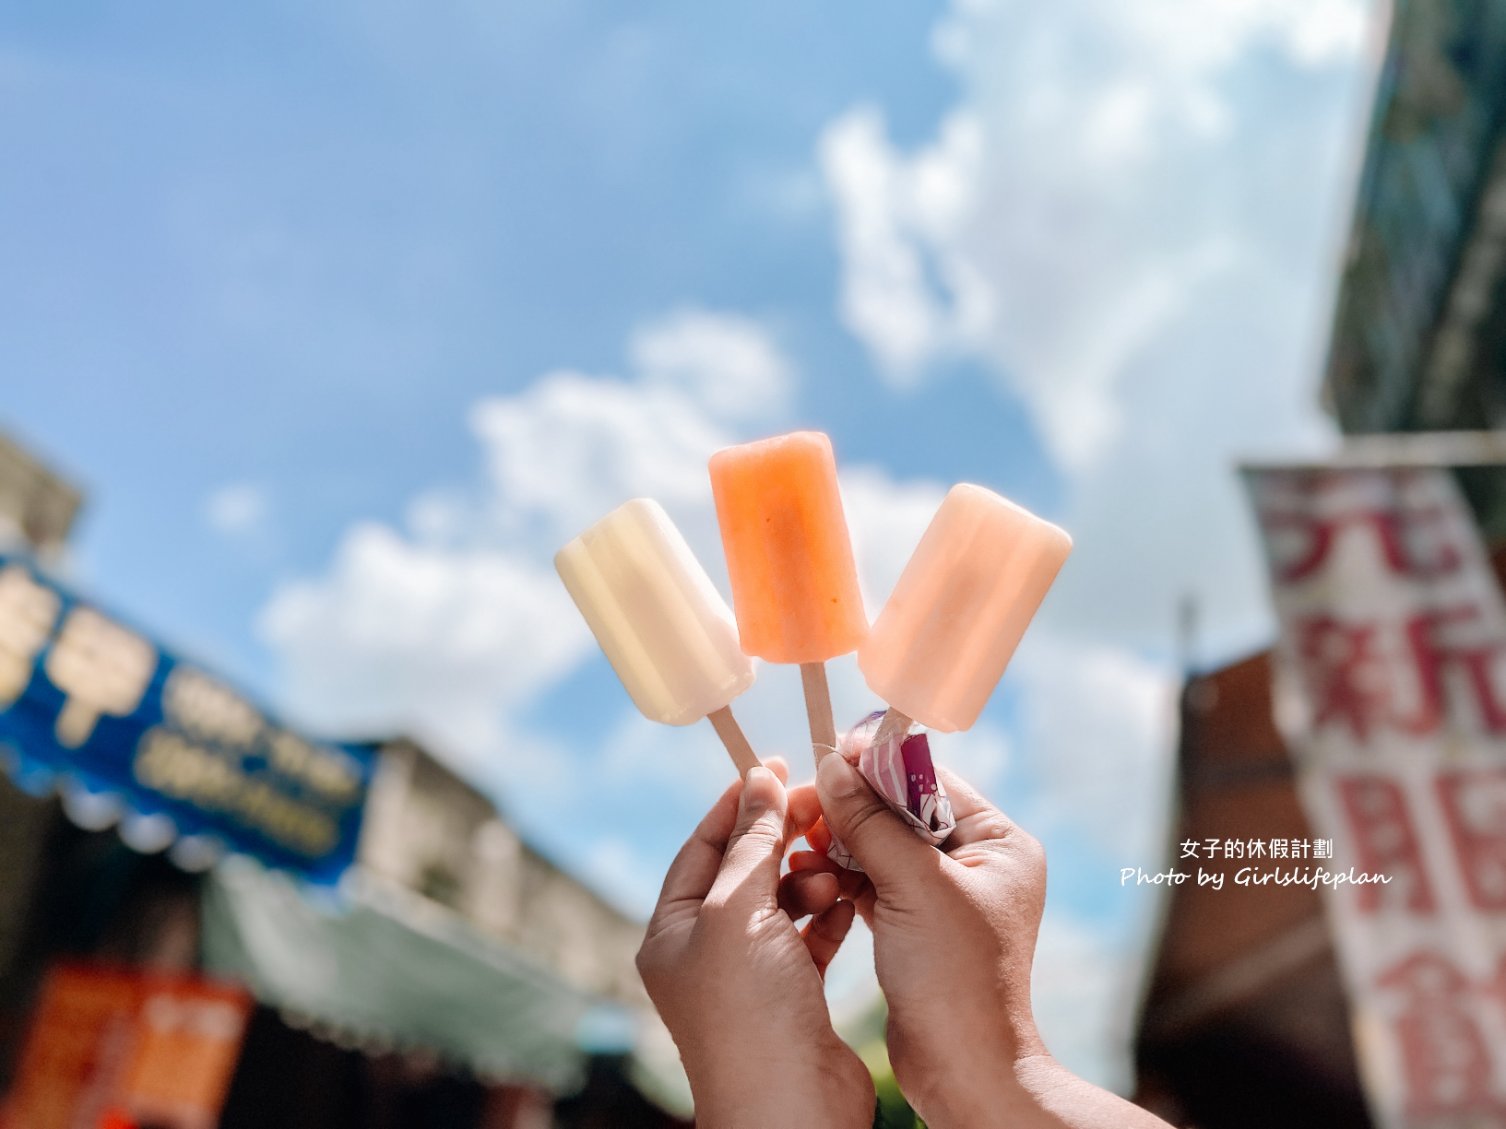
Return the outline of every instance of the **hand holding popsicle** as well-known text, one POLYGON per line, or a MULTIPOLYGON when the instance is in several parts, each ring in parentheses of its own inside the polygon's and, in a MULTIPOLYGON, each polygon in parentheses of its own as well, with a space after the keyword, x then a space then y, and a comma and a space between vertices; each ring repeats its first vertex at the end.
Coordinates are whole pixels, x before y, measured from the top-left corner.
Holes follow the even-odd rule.
MULTIPOLYGON (((888 1005, 888 1048, 897 1081, 913 1107, 933 1129, 1007 1125, 1028 1129, 1169 1129, 1162 1120, 1074 1076, 1051 1057, 1037 1032, 1031 1006, 1031 970, 1045 898, 1045 855, 1039 843, 957 775, 940 770, 955 807, 957 825, 941 851, 920 840, 842 755, 823 760, 816 785, 824 819, 807 835, 820 852, 831 833, 839 835, 864 867, 865 874, 843 872, 838 878, 873 933, 875 968, 888 1005)), ((818 852, 797 852, 791 859, 792 870, 832 872, 835 865, 818 852)))
POLYGON ((637 960, 644 984, 679 1047, 695 1099, 697 1124, 712 1129, 766 1129, 771 1126, 813 1125, 838 1129, 869 1129, 873 1122, 874 1087, 862 1060, 834 1034, 820 978, 853 922, 853 905, 837 900, 837 883, 830 874, 779 874, 787 843, 810 828, 820 814, 812 786, 786 790, 781 781, 783 762, 774 761, 728 788, 672 863, 637 960), (812 920, 800 931, 794 919, 809 915, 812 920))
MULTIPOLYGON (((903 820, 842 755, 824 755, 837 745, 823 663, 856 648, 867 684, 890 705, 875 740, 899 736, 916 720, 942 732, 968 728, 976 719, 1071 547, 1066 533, 978 486, 955 486, 926 531, 870 635, 863 613, 829 442, 819 433, 798 433, 717 453, 710 469, 737 610, 737 624, 661 508, 643 498, 625 504, 566 546, 555 557, 559 573, 635 703, 651 719, 680 726, 709 715, 744 778, 730 787, 672 865, 638 960, 645 984, 680 1047, 697 1101, 698 1123, 719 1129, 803 1123, 868 1126, 874 1091, 861 1061, 834 1035, 819 984, 858 909, 873 929, 878 974, 890 1004, 890 1054, 904 1092, 937 1129, 1003 1123, 1035 1129, 1086 1129, 1103 1125, 1165 1129, 1161 1121, 1069 1074, 1042 1047, 1030 1013, 1029 970, 1045 892, 1040 846, 957 778, 942 770, 956 814, 923 826, 903 820), (727 705, 754 680, 750 656, 799 664, 819 769, 817 786, 785 791, 779 773, 760 768, 727 705), (867 874, 842 871, 823 853, 834 831, 867 874), (790 874, 779 876, 787 842, 800 833, 818 850, 793 854, 790 874)), ((881 756, 869 768, 898 805, 912 810, 930 771, 905 760, 896 786, 881 756)))
POLYGON ((1044 858, 1039 844, 953 774, 945 774, 960 819, 942 852, 920 841, 840 754, 823 759, 816 785, 784 790, 782 761, 752 772, 725 792, 673 862, 637 960, 646 988, 679 1047, 695 1100, 697 1124, 709 1129, 755 1129, 791 1125, 864 1129, 872 1123, 875 1092, 864 1065, 833 1031, 819 976, 842 942, 858 908, 872 928, 877 973, 889 1004, 888 1045, 896 1077, 912 1104, 935 1129, 963 1129, 1006 1124, 1024 1129, 1168 1129, 1164 1122, 1071 1074, 1049 1055, 1034 1028, 1028 986, 1044 896, 1044 858), (787 843, 803 832, 819 847, 825 830, 818 814, 850 843, 869 873, 837 873, 823 854, 795 852, 788 875, 779 876, 787 843))

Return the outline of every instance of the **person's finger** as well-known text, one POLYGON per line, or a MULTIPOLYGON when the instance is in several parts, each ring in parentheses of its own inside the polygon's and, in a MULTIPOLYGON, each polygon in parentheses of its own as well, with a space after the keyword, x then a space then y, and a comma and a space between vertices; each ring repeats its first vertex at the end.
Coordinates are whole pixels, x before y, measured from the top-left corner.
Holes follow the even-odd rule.
POLYGON ((963 779, 945 768, 938 768, 938 775, 945 788, 957 821, 954 830, 942 846, 943 851, 950 852, 960 847, 1005 840, 1015 828, 1013 822, 963 779))
POLYGON ((836 875, 843 869, 826 855, 815 851, 793 851, 788 857, 789 871, 796 872, 820 871, 836 875))
POLYGON ((726 905, 740 898, 748 900, 747 910, 751 910, 755 904, 774 904, 785 845, 787 794, 782 783, 774 773, 760 766, 748 770, 739 801, 736 822, 728 841, 721 866, 706 896, 706 902, 726 905))
POLYGON ((794 920, 822 913, 836 903, 839 897, 838 881, 834 874, 817 871, 787 873, 780 879, 778 893, 778 905, 794 920))
POLYGON ((738 780, 722 794, 679 851, 667 871, 653 916, 655 921, 674 907, 701 902, 710 890, 720 869, 727 843, 736 822, 739 798, 744 784, 738 780))
POLYGON ((855 900, 866 890, 871 891, 871 886, 865 874, 840 865, 826 854, 813 851, 797 851, 791 853, 788 858, 790 872, 821 872, 835 876, 841 898, 855 900))
POLYGON ((836 955, 852 926, 855 910, 852 902, 838 901, 828 909, 813 918, 802 931, 803 938, 819 973, 824 977, 827 968, 836 955))
POLYGON ((849 869, 845 867, 838 867, 837 874, 840 893, 843 898, 858 902, 861 910, 863 894, 872 894, 873 889, 872 884, 867 875, 862 872, 849 869))
POLYGON ((967 781, 949 768, 939 764, 934 766, 935 771, 946 791, 955 815, 959 820, 980 812, 995 810, 995 806, 967 781))
POLYGON ((936 870, 944 857, 916 834, 870 786, 857 769, 840 756, 825 756, 819 766, 817 780, 826 826, 844 845, 878 887, 924 883, 936 870))
POLYGON ((824 854, 831 846, 831 835, 823 817, 806 830, 804 834, 807 842, 813 850, 824 854))
POLYGON ((802 836, 820 819, 821 813, 820 802, 813 783, 796 786, 788 789, 788 805, 790 830, 788 835, 792 838, 802 836))
MULTIPOLYGON (((715 881, 730 837, 735 826, 743 783, 740 779, 725 790, 677 854, 665 877, 654 915, 657 919, 666 908, 703 901, 715 881)), ((788 766, 781 757, 771 757, 763 764, 782 781, 788 777, 788 766)))

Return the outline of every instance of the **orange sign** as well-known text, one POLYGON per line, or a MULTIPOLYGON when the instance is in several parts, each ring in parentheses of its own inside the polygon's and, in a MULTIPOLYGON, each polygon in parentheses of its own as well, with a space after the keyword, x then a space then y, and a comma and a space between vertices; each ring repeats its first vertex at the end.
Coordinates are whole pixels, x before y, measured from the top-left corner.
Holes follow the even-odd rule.
POLYGON ((240 1050, 251 1007, 250 997, 240 988, 199 979, 65 965, 55 968, 41 993, 4 1121, 7 1129, 96 1129, 103 1125, 149 1124, 170 1129, 208 1129, 217 1123, 240 1050))

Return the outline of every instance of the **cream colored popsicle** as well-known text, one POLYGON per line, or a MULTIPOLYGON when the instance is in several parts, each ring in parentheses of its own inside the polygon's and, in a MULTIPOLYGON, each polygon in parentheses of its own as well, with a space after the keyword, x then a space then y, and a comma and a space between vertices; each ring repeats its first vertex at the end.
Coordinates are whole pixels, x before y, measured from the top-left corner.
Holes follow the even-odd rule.
POLYGON ((859 665, 870 688, 892 708, 881 727, 880 738, 907 728, 911 718, 940 732, 963 730, 973 726, 1072 547, 1068 533, 981 486, 962 484, 952 488, 929 525, 859 652, 859 665))
POLYGON ((868 631, 830 441, 824 433, 806 431, 727 448, 711 457, 709 469, 728 567, 742 650, 772 662, 800 664, 816 757, 835 746, 836 738, 823 662, 856 649, 868 631))
POLYGON ((731 612, 659 503, 642 497, 623 504, 559 550, 555 557, 556 570, 634 703, 648 719, 671 725, 687 725, 709 716, 741 773, 759 763, 733 718, 728 704, 754 682, 753 662, 741 650, 731 612))

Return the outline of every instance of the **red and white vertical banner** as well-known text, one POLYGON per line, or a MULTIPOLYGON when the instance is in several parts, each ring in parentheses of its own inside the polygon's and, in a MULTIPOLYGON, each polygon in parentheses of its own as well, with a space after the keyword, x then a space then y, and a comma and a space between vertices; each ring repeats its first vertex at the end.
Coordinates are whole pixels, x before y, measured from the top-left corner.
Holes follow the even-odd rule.
POLYGON ((1247 469, 1246 476, 1263 536, 1280 630, 1276 665, 1275 717, 1298 765, 1299 790, 1314 833, 1332 841, 1332 858, 1300 867, 1302 880, 1324 890, 1348 991, 1363 1079, 1376 1122, 1384 1129, 1506 1129, 1506 605, 1472 517, 1450 472, 1439 467, 1368 467, 1247 469))

